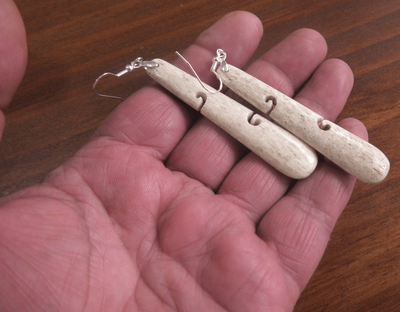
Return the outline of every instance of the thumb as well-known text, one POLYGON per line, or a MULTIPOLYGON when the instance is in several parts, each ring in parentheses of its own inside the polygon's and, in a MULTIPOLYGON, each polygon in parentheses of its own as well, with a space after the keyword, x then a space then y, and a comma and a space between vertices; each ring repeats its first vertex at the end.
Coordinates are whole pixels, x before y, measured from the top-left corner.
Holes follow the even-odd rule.
MULTIPOLYGON (((12 0, 2 0, 0 3, 0 109, 4 110, 9 104, 23 77, 25 71, 27 60, 27 47, 25 29, 21 16, 16 6, 12 0)), ((0 137, 4 127, 4 114, 0 111, 0 137)))

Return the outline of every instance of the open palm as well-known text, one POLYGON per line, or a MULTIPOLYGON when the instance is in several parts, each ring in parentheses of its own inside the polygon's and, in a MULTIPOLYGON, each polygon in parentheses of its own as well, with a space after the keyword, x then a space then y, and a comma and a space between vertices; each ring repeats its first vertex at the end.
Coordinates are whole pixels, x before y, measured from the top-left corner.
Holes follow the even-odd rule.
MULTIPOLYGON (((43 183, 0 200, 0 311, 291 311, 321 258, 335 223, 350 197, 355 179, 322 158, 316 171, 306 180, 293 181, 276 171, 208 121, 161 88, 149 86, 132 95, 113 112, 88 143, 72 159, 49 175, 43 183)), ((341 110, 352 87, 352 72, 346 65, 338 60, 325 61, 326 43, 316 31, 304 29, 292 34, 248 68, 249 73, 291 96, 301 87, 295 98, 327 119, 334 120, 341 110)), ((230 63, 240 68, 247 62, 257 47, 262 34, 262 25, 255 16, 244 12, 235 12, 225 17, 205 32, 184 54, 205 81, 212 84, 215 79, 207 70, 217 47, 227 52, 230 63)), ((340 125, 365 138, 367 133, 361 123, 355 120, 345 120, 340 125)))

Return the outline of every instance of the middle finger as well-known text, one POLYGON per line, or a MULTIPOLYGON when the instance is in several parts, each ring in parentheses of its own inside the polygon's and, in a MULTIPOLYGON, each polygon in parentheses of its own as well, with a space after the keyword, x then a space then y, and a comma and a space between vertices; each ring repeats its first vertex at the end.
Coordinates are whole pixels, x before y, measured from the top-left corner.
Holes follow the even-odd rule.
MULTIPOLYGON (((216 191, 234 165, 247 153, 247 149, 207 119, 202 118, 188 132, 170 156, 167 166, 173 170, 182 172, 189 176, 198 180, 216 191)), ((326 56, 327 49, 325 39, 318 33, 309 29, 302 29, 293 33, 248 68, 247 72, 289 96, 293 96, 295 92, 310 76, 326 56)), ((276 170, 269 166, 270 172, 276 175, 276 170)), ((227 60, 229 64, 229 50, 227 50, 227 60)))

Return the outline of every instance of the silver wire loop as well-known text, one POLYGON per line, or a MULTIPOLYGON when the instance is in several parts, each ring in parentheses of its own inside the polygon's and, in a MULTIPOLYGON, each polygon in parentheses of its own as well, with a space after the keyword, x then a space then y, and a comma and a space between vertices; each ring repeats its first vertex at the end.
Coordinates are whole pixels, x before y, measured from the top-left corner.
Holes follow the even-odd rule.
POLYGON ((220 83, 219 89, 215 91, 216 90, 211 90, 208 88, 206 86, 201 80, 192 66, 189 61, 184 58, 178 51, 174 52, 188 65, 203 88, 208 92, 212 94, 213 94, 217 93, 221 91, 223 87, 223 82, 220 76, 215 72, 214 72, 218 79, 219 79, 220 83))
POLYGON ((216 52, 217 54, 213 59, 213 63, 210 70, 219 78, 220 78, 216 71, 219 65, 221 66, 221 70, 225 72, 228 72, 229 70, 228 63, 227 65, 226 59, 227 55, 222 49, 218 49, 216 52))
POLYGON ((227 55, 222 49, 218 49, 216 53, 218 54, 213 58, 213 62, 211 67, 210 70, 216 76, 220 82, 220 87, 218 91, 221 91, 223 86, 223 82, 221 76, 216 72, 218 68, 219 65, 224 73, 229 71, 228 63, 227 65, 226 59, 227 55))
POLYGON ((125 69, 115 74, 116 73, 107 72, 99 76, 95 81, 93 85, 93 89, 96 94, 97 95, 101 97, 117 99, 122 101, 125 100, 120 97, 111 95, 102 94, 97 92, 96 87, 99 81, 105 77, 110 76, 118 77, 118 78, 139 68, 143 68, 146 70, 149 68, 153 68, 158 67, 157 63, 153 61, 145 61, 140 57, 139 57, 129 64, 125 66, 125 69))

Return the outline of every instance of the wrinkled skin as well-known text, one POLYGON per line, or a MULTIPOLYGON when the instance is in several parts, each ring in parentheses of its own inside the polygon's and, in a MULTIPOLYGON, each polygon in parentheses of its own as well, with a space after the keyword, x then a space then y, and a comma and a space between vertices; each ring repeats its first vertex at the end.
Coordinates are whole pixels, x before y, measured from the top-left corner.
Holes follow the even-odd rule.
MULTIPOLYGON (((0 311, 291 311, 303 289, 320 261, 335 223, 350 198, 355 179, 327 161, 321 159, 316 171, 306 180, 293 181, 276 171, 208 121, 161 88, 150 86, 139 91, 123 102, 109 117, 90 140, 73 158, 50 174, 43 183, 0 200, 0 311)), ((353 84, 352 72, 343 61, 333 59, 324 61, 327 51, 325 40, 315 30, 303 29, 293 33, 249 67, 248 72, 290 96, 302 86, 295 99, 330 120, 334 120, 344 106, 353 84)), ((203 33, 184 54, 205 82, 215 84, 216 80, 207 68, 218 47, 227 51, 229 63, 239 67, 245 65, 257 47, 262 34, 262 24, 255 16, 244 12, 234 12, 225 17, 203 33)), ((4 20, 0 18, 1 104, 3 108, 8 104, 24 72, 26 52, 23 26, 17 12, 9 0, 0 2, 0 12, 13 7, 7 18, 16 26, 7 33, 4 20), (20 61, 19 70, 11 80, 4 79, 16 65, 20 61)), ((366 130, 358 120, 349 119, 341 122, 341 126, 366 139, 366 130)), ((181 61, 177 66, 186 67, 181 61)))

